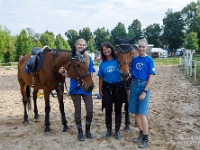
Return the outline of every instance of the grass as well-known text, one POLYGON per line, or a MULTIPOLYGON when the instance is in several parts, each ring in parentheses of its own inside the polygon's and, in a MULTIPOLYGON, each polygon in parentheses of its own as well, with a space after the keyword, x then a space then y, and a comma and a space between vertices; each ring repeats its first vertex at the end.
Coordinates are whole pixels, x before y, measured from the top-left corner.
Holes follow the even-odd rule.
POLYGON ((154 64, 157 65, 179 65, 179 57, 171 57, 167 58, 156 58, 152 59, 154 60, 154 64))

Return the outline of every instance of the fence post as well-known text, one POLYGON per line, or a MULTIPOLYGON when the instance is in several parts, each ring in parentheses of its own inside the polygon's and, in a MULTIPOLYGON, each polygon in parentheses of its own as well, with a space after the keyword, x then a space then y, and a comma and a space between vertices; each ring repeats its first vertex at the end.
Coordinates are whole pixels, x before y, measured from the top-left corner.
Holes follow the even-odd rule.
POLYGON ((194 80, 196 84, 196 61, 194 59, 193 63, 194 61, 194 80))
POLYGON ((189 65, 190 64, 189 68, 190 66, 190 77, 192 77, 192 70, 193 70, 192 66, 192 62, 193 61, 189 60, 190 61, 189 65))

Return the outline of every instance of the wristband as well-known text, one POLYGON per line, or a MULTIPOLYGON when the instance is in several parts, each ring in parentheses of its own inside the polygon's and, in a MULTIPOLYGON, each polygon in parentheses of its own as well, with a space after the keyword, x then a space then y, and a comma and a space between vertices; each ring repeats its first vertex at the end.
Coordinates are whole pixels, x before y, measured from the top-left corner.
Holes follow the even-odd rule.
POLYGON ((148 91, 147 90, 143 90, 143 92, 147 93, 148 91))

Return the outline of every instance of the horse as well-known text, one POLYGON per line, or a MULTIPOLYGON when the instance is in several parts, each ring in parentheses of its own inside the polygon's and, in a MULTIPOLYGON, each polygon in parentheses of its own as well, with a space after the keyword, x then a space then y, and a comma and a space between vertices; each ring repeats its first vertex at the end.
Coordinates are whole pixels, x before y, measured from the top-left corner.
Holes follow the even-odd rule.
POLYGON ((50 111, 50 105, 49 96, 52 90, 56 90, 59 104, 59 107, 61 115, 61 119, 63 127, 63 132, 65 132, 69 129, 65 115, 63 99, 63 95, 65 79, 59 72, 59 70, 63 65, 66 69, 69 77, 73 78, 78 81, 80 85, 84 86, 84 90, 88 92, 92 91, 94 87, 94 83, 92 79, 91 75, 88 70, 85 60, 82 56, 80 52, 77 52, 75 46, 72 51, 72 52, 64 50, 57 50, 46 47, 43 49, 35 47, 37 48, 33 48, 32 54, 28 54, 20 58, 18 65, 18 81, 20 86, 21 92, 24 111, 24 116, 23 124, 29 123, 28 120, 27 108, 31 110, 30 92, 30 88, 33 88, 33 92, 34 112, 34 119, 40 118, 39 117, 37 106, 37 94, 40 89, 44 90, 43 91, 45 102, 45 128, 44 133, 51 133, 49 115, 50 111), (35 58, 39 62, 44 61, 40 64, 40 69, 36 70, 37 65, 33 66, 29 64, 31 58, 35 58), (24 71, 28 68, 28 73, 24 71), (33 68, 35 69, 29 69, 33 68), (28 103, 28 108, 27 106, 28 103))
POLYGON ((116 45, 116 51, 117 49, 116 56, 117 54, 118 67, 121 73, 121 81, 124 82, 126 90, 125 106, 124 105, 125 117, 125 126, 124 130, 128 132, 130 132, 130 126, 129 128, 130 121, 130 117, 128 111, 128 106, 130 91, 129 86, 130 88, 131 77, 131 73, 130 71, 132 62, 132 58, 137 56, 139 55, 137 46, 132 44, 135 40, 136 40, 137 36, 129 40, 130 39, 121 39, 117 38, 112 32, 114 39, 118 45, 116 45))

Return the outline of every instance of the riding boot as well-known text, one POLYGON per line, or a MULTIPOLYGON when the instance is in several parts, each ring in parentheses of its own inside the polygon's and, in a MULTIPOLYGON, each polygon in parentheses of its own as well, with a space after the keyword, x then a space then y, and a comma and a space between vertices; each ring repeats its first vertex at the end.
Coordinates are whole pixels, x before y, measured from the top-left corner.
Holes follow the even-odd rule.
POLYGON ((111 136, 112 132, 112 126, 109 124, 110 125, 106 124, 107 130, 106 134, 103 135, 103 138, 107 139, 108 138, 111 136))
POLYGON ((95 137, 91 134, 90 129, 92 121, 92 117, 87 117, 86 115, 86 137, 90 139, 93 139, 95 137))
POLYGON ((76 126, 78 130, 78 134, 77 137, 79 141, 84 141, 84 138, 82 128, 81 118, 75 118, 76 126))
POLYGON ((142 148, 146 148, 148 145, 148 133, 147 135, 143 135, 143 138, 141 143, 139 147, 142 148))
POLYGON ((107 138, 106 139, 110 137, 112 133, 112 113, 106 113, 106 118, 105 116, 106 120, 106 126, 107 130, 106 134, 103 135, 103 138, 107 138))
POLYGON ((138 143, 142 141, 143 137, 143 132, 144 131, 140 130, 139 137, 134 140, 134 142, 138 143))
POLYGON ((115 138, 119 140, 121 137, 120 133, 121 119, 121 115, 115 115, 115 120, 116 118, 115 123, 115 138))

